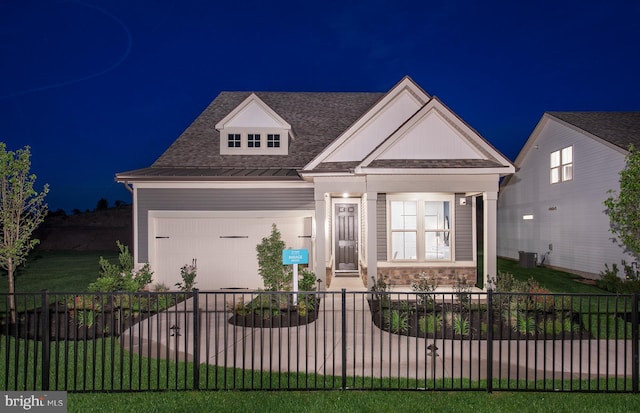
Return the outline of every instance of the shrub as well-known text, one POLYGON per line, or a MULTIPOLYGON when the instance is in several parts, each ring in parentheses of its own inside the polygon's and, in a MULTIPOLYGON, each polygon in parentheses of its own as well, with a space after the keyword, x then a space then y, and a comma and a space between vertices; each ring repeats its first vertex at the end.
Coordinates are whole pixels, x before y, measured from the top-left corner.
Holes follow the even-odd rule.
POLYGON ((181 274, 182 282, 177 283, 175 284, 181 291, 185 292, 193 290, 194 286, 196 283, 195 279, 197 275, 197 270, 196 259, 192 259, 192 264, 185 264, 181 269, 181 274))
POLYGON ((466 336, 470 334, 470 321, 460 314, 453 314, 452 321, 452 326, 454 334, 462 336, 466 336))
POLYGON ((375 300, 379 300, 382 306, 389 306, 391 301, 388 293, 390 290, 390 286, 387 281, 385 276, 378 276, 375 283, 372 288, 373 293, 374 291, 373 297, 375 300))
POLYGON ((620 270, 617 264, 613 263, 610 269, 607 263, 605 265, 605 270, 600 273, 600 280, 597 281, 597 286, 607 291, 620 294, 640 292, 640 272, 624 261, 621 262, 625 276, 623 280, 619 275, 620 270))
POLYGON ((437 332, 441 329, 443 320, 441 314, 430 314, 425 317, 419 317, 418 324, 420 332, 429 334, 437 332))
POLYGON ((301 276, 298 286, 300 291, 315 291, 317 288, 317 280, 315 275, 316 274, 306 268, 303 268, 299 273, 301 276))
POLYGON ((471 302, 471 288, 466 282, 462 276, 457 276, 454 286, 454 292, 458 300, 458 302, 463 309, 469 309, 471 302))
POLYGON ((258 260, 259 272, 263 280, 264 286, 267 291, 282 291, 290 285, 292 275, 282 263, 282 253, 286 246, 285 242, 281 238, 281 234, 278 230, 276 224, 272 224, 272 228, 270 236, 263 238, 261 243, 256 246, 257 256, 258 260))
POLYGON ((428 276, 424 272, 419 274, 417 278, 412 282, 411 287, 412 290, 418 293, 417 296, 417 301, 419 305, 428 306, 433 305, 435 299, 432 293, 436 290, 437 286, 437 282, 434 277, 428 276))
POLYGON ((408 331, 409 325, 408 318, 409 318, 407 313, 399 310, 390 310, 385 313, 385 322, 389 327, 389 331, 395 333, 402 333, 408 331))
POLYGON ((135 292, 143 290, 152 280, 152 272, 149 264, 145 264, 140 270, 134 271, 133 258, 129 251, 128 247, 117 241, 116 244, 120 250, 118 258, 118 264, 114 264, 101 256, 99 260, 100 274, 97 280, 89 285, 88 290, 92 292, 111 292, 116 291, 135 292))

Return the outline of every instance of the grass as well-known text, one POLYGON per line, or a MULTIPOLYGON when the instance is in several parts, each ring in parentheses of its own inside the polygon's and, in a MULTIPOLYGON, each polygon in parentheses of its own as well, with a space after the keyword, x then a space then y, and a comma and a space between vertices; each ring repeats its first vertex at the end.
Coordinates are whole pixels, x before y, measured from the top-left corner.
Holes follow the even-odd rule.
POLYGON ((69 412, 168 412, 185 413, 214 411, 219 412, 234 412, 253 411, 286 413, 291 412, 319 413, 330 412, 475 412, 479 413, 526 412, 548 413, 567 412, 630 412, 640 410, 640 399, 637 395, 625 394, 506 393, 456 392, 422 392, 332 391, 248 392, 231 391, 227 392, 175 392, 119 394, 69 394, 69 412))
POLYGON ((510 260, 499 258, 497 263, 498 271, 512 273, 517 280, 526 281, 532 277, 543 287, 553 292, 564 293, 604 294, 607 294, 607 292, 595 286, 577 282, 582 278, 576 275, 564 272, 545 267, 527 268, 521 268, 518 262, 510 260))
MULTIPOLYGON (((16 292, 38 292, 44 289, 54 292, 74 292, 85 291, 89 284, 99 276, 99 257, 103 256, 110 260, 117 261, 117 252, 45 252, 35 251, 30 254, 26 263, 19 267, 16 276, 16 292)), ((2 271, 0 278, 0 293, 8 292, 8 282, 6 272, 2 271)))

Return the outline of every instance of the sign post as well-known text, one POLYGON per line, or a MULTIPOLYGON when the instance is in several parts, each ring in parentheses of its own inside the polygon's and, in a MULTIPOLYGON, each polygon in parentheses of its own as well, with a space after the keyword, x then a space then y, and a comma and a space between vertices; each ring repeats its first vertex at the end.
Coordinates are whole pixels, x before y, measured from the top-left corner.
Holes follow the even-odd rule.
POLYGON ((291 249, 285 249, 282 253, 282 259, 283 265, 293 265, 293 292, 294 290, 293 299, 293 304, 297 306, 298 279, 298 264, 308 264, 309 260, 309 255, 307 249, 299 249, 295 250, 291 249))

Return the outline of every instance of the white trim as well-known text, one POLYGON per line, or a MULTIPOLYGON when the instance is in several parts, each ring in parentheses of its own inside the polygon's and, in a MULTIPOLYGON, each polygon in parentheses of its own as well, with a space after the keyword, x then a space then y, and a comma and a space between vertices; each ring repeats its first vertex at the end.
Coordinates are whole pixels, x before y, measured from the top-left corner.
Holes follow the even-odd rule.
POLYGON ((221 132, 226 129, 226 124, 229 122, 250 104, 255 102, 257 104, 264 110, 266 114, 270 116, 278 123, 282 125, 282 129, 289 131, 291 131, 291 125, 287 122, 254 93, 251 93, 247 98, 215 125, 216 130, 221 131, 221 132))
POLYGON ((376 117, 394 100, 402 93, 406 90, 414 97, 419 104, 424 105, 430 98, 411 78, 405 77, 396 85, 379 101, 368 111, 362 116, 310 162, 302 170, 314 169, 350 138, 353 134, 362 128, 376 117))
POLYGON ((337 272, 336 263, 336 253, 335 249, 336 237, 336 212, 335 208, 336 204, 353 204, 357 206, 357 210, 356 214, 358 222, 356 248, 358 255, 358 259, 356 263, 357 267, 354 271, 360 271, 361 267, 360 262, 361 250, 360 252, 361 238, 361 233, 363 225, 361 216, 362 202, 361 197, 351 197, 343 198, 338 196, 334 196, 330 198, 331 200, 331 254, 332 258, 331 263, 333 273, 337 272))
POLYGON ((478 147, 489 153, 494 151, 493 156, 499 156, 498 160, 504 164, 505 160, 471 129, 467 125, 462 122, 441 103, 437 99, 433 98, 428 102, 405 123, 380 145, 369 154, 365 158, 359 166, 362 169, 380 157, 393 146, 403 139, 406 134, 414 128, 432 112, 436 114, 442 122, 445 122, 455 130, 462 140, 467 140, 467 146, 478 156, 473 159, 487 159, 488 157, 480 151, 478 147), (470 140, 476 143, 475 145, 468 142, 470 140))
POLYGON ((265 182, 251 181, 234 182, 224 181, 211 181, 205 182, 183 181, 159 181, 150 182, 142 181, 134 184, 136 188, 151 188, 174 189, 213 189, 222 188, 237 189, 260 188, 314 188, 313 182, 301 181, 292 182, 284 181, 269 181, 265 182))
POLYGON ((312 210, 296 210, 278 211, 271 210, 249 211, 193 211, 171 210, 148 210, 148 219, 163 218, 192 218, 196 219, 207 218, 282 218, 313 217, 316 211, 312 210))
POLYGON ((446 263, 451 264, 456 262, 455 257, 455 247, 456 243, 455 234, 456 223, 455 214, 455 193, 436 193, 423 192, 419 193, 395 193, 387 194, 386 201, 387 255, 388 262, 395 263, 425 264, 436 263, 446 263), (449 251, 450 257, 446 260, 429 260, 424 258, 424 250, 425 246, 424 235, 427 232, 424 226, 424 202, 435 201, 449 202, 449 251), (388 258, 393 256, 391 216, 391 203, 395 201, 416 201, 416 222, 417 226, 415 231, 416 235, 416 259, 395 260, 388 258))
POLYGON ((377 263, 379 268, 407 268, 420 267, 429 268, 438 267, 447 268, 451 267, 456 268, 476 268, 476 263, 472 261, 378 261, 377 263))
POLYGON ((505 175, 515 173, 515 169, 512 165, 496 168, 428 168, 418 169, 404 168, 400 169, 388 168, 377 168, 357 167, 354 172, 358 174, 377 175, 488 175, 492 174, 497 175, 505 175))

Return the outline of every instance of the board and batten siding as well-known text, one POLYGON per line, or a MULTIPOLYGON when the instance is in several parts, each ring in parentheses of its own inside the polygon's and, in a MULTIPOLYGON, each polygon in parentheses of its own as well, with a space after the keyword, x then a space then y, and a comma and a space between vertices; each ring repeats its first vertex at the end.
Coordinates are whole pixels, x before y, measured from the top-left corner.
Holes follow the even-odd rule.
POLYGON ((619 171, 625 166, 623 153, 594 138, 554 120, 550 119, 541 129, 539 134, 522 160, 518 171, 500 190, 498 205, 498 255, 515 259, 519 258, 519 251, 534 252, 538 254, 539 260, 552 247, 545 264, 584 273, 597 274, 604 269, 604 264, 618 263, 625 258, 622 249, 612 242, 608 219, 603 202, 608 196, 608 190, 618 190, 619 171), (550 153, 573 145, 573 180, 554 184, 550 184, 550 153), (523 215, 534 215, 532 220, 523 220, 523 215))
POLYGON ((311 210, 315 208, 313 188, 262 188, 239 189, 215 188, 206 189, 198 188, 141 188, 137 190, 138 242, 138 262, 148 262, 148 213, 155 210, 170 211, 275 211, 298 210, 311 210))
MULTIPOLYGON (((454 223, 455 261, 473 261, 473 230, 472 225, 473 221, 472 216, 473 212, 472 210, 471 199, 467 197, 467 205, 460 205, 460 199, 465 197, 461 194, 456 194, 455 198, 454 213, 454 223)), ((387 202, 386 194, 378 194, 377 207, 377 261, 387 261, 387 202)))

